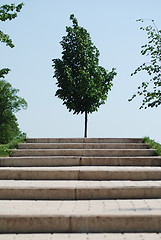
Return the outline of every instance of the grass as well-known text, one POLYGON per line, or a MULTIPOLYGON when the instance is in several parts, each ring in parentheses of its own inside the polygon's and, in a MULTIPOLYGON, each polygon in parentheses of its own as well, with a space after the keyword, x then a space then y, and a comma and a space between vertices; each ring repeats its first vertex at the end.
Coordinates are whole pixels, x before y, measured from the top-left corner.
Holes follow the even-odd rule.
POLYGON ((152 148, 156 150, 156 155, 161 156, 161 144, 158 143, 148 137, 144 137, 144 143, 146 143, 152 148))
POLYGON ((12 140, 12 141, 7 144, 0 144, 0 157, 6 157, 11 155, 12 151, 12 149, 13 149, 17 148, 19 143, 25 142, 25 138, 23 137, 21 138, 12 140))

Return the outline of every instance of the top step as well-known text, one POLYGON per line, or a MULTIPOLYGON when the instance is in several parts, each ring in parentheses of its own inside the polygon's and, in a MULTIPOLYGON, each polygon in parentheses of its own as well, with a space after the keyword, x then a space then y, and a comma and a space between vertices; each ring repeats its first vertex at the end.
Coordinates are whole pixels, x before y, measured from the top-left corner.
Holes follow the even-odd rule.
POLYGON ((143 139, 141 138, 28 138, 27 141, 27 143, 143 143, 143 139))

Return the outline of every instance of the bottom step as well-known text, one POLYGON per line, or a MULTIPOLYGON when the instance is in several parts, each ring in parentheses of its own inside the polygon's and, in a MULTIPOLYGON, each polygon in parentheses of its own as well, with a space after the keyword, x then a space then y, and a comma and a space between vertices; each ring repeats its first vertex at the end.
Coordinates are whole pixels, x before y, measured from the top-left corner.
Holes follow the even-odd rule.
POLYGON ((161 233, 117 233, 119 234, 113 233, 87 234, 79 233, 81 234, 6 234, 0 235, 0 240, 160 240, 161 238, 161 233))
POLYGON ((148 199, 144 199, 140 200, 94 200, 60 201, 8 201, 0 200, 0 233, 117 233, 124 232, 129 233, 138 232, 161 232, 161 199, 154 200, 148 199))

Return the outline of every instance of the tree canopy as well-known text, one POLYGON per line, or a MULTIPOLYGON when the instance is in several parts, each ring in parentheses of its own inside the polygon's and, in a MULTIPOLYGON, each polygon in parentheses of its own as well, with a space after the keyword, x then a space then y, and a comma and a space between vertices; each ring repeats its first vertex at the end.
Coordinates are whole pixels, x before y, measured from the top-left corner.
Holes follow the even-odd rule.
MULTIPOLYGON (((18 137, 22 134, 19 128, 17 119, 15 115, 15 113, 21 109, 25 109, 27 106, 27 104, 25 100, 17 95, 17 94, 19 90, 14 88, 13 88, 11 84, 4 80, 5 76, 9 73, 10 69, 8 68, 4 68, 0 70, 0 143, 7 143, 11 140, 18 137)), ((23 3, 20 4, 16 6, 15 4, 7 5, 7 4, 0 7, 0 21, 12 20, 13 19, 17 17, 17 13, 22 9, 23 3)), ((12 48, 15 46, 9 36, 1 31, 0 32, 0 42, 4 43, 8 46, 12 48)))
MULTIPOLYGON (((142 27, 139 29, 146 31, 148 38, 148 43, 142 46, 141 54, 147 56, 149 61, 148 61, 144 63, 135 70, 131 75, 134 75, 141 71, 145 71, 149 76, 150 77, 149 81, 143 81, 141 85, 141 86, 138 87, 138 89, 137 93, 133 95, 133 96, 129 101, 133 100, 137 95, 141 96, 143 97, 143 101, 141 106, 139 107, 141 108, 154 107, 158 107, 161 103, 161 30, 158 29, 154 21, 155 20, 150 20, 152 24, 146 27, 142 27)), ((138 21, 144 22, 144 20, 140 19, 138 21)))
POLYGON ((72 19, 73 27, 66 27, 67 34, 60 43, 63 49, 62 54, 62 59, 53 59, 53 66, 55 71, 54 76, 57 80, 57 85, 58 89, 55 95, 61 99, 66 106, 69 111, 73 111, 74 114, 85 113, 85 138, 87 135, 87 114, 98 110, 99 106, 102 104, 104 104, 107 98, 108 94, 112 87, 112 81, 116 73, 114 68, 111 72, 106 70, 101 66, 99 66, 99 52, 95 45, 92 43, 91 38, 87 30, 79 26, 76 18, 75 18, 73 14, 69 16, 71 21, 72 19))
POLYGON ((15 115, 15 113, 21 109, 26 109, 27 105, 26 101, 22 98, 18 96, 17 95, 17 94, 19 90, 14 88, 13 88, 11 84, 4 80, 0 80, 0 143, 7 143, 14 138, 18 137, 21 133, 21 132, 19 129, 17 119, 15 115))

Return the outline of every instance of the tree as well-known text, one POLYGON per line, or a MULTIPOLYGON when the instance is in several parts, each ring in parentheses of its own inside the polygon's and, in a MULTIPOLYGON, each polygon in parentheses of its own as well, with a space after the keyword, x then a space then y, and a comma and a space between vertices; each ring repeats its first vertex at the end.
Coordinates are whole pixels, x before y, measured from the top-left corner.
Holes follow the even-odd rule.
MULTIPOLYGON (((141 71, 146 71, 149 76, 150 76, 150 80, 147 82, 142 82, 141 86, 138 87, 138 89, 137 93, 133 95, 131 99, 128 100, 130 101, 132 100, 138 95, 143 97, 143 101, 141 107, 140 105, 140 110, 141 108, 154 107, 158 107, 161 103, 161 30, 158 30, 157 26, 155 24, 154 20, 150 20, 153 24, 146 27, 142 27, 139 29, 144 30, 147 32, 148 39, 148 43, 142 46, 141 54, 146 56, 149 57, 149 61, 144 63, 135 70, 131 75, 134 75, 141 71)), ((145 20, 140 19, 136 21, 140 21, 142 22, 145 20)))
MULTIPOLYGON (((21 3, 16 6, 15 4, 9 4, 11 5, 6 4, 1 6, 0 9, 0 21, 12 20, 13 19, 17 17, 17 13, 20 12, 24 4, 25 3, 21 3)), ((5 43, 7 47, 8 46, 12 48, 14 47, 14 45, 12 41, 9 36, 10 35, 8 35, 4 33, 0 30, 0 42, 5 43)), ((7 68, 5 68, 0 70, 0 78, 4 78, 4 75, 8 73, 11 70, 7 68)))
MULTIPOLYGON (((24 4, 22 3, 16 6, 15 4, 7 5, 9 4, 7 4, 0 7, 0 20, 2 21, 11 20, 17 17, 17 13, 20 12, 24 4)), ((12 41, 9 36, 1 31, 0 32, 0 41, 4 43, 6 43, 6 45, 11 47, 12 49, 14 46, 14 45, 12 41)))
MULTIPOLYGON (((4 80, 5 76, 9 73, 10 69, 8 68, 4 68, 0 70, 0 143, 7 143, 11 140, 15 138, 20 136, 22 134, 18 126, 17 117, 16 119, 15 113, 21 109, 26 109, 27 105, 26 101, 22 98, 18 97, 17 94, 19 90, 18 89, 14 89, 11 84, 4 80)), ((22 3, 18 5, 13 4, 9 5, 4 5, 0 7, 0 20, 2 21, 11 20, 17 17, 17 13, 22 9, 23 3, 22 3)), ((0 32, 0 42, 4 43, 8 46, 12 48, 15 46, 9 36, 1 31, 0 32)))
POLYGON ((107 98, 108 93, 111 89, 112 85, 112 81, 116 73, 114 68, 111 72, 109 72, 99 65, 99 51, 92 42, 89 34, 85 28, 78 26, 78 22, 74 15, 70 15, 70 20, 72 20, 73 26, 71 27, 66 27, 67 34, 60 43, 63 49, 62 55, 62 59, 53 59, 54 76, 57 80, 57 85, 58 89, 55 95, 56 96, 63 100, 63 104, 71 111, 73 110, 73 114, 85 113, 85 130, 84 137, 87 137, 87 122, 88 114, 98 110, 99 106, 104 103, 107 98))
POLYGON ((0 143, 7 143, 14 138, 18 137, 21 133, 21 132, 19 129, 17 119, 15 115, 15 113, 21 109, 25 109, 27 107, 27 103, 26 102, 23 98, 18 97, 17 94, 19 90, 13 88, 11 84, 4 80, 0 80, 0 143))

